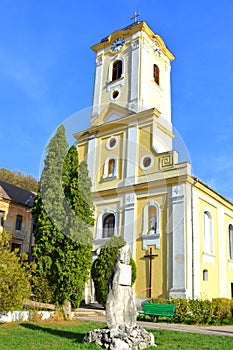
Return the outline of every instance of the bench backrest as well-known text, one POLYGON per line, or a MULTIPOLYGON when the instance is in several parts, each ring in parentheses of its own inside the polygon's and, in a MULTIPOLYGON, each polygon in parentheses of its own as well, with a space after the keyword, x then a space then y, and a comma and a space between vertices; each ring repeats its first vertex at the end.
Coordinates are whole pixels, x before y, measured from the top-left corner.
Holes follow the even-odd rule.
POLYGON ((143 305, 143 309, 144 313, 151 313, 152 315, 156 315, 160 316, 161 315, 172 316, 174 315, 175 307, 176 307, 175 304, 160 304, 148 303, 144 303, 143 305))

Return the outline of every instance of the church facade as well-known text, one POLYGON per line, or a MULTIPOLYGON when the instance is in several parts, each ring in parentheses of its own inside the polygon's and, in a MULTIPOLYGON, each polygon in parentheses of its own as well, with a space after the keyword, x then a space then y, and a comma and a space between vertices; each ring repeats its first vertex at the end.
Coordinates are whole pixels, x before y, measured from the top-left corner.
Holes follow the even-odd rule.
MULTIPOLYGON (((75 134, 80 161, 86 160, 89 168, 89 175, 92 180, 92 188, 95 211, 94 244, 94 258, 98 255, 98 251, 112 235, 122 236, 130 246, 132 254, 137 266, 137 279, 134 286, 136 297, 142 299, 153 297, 167 298, 171 297, 194 298, 233 297, 233 204, 193 176, 190 161, 179 161, 179 150, 174 148, 174 133, 171 118, 171 106, 170 79, 171 63, 175 57, 167 47, 161 37, 153 32, 146 22, 141 21, 114 32, 92 47, 96 55, 96 64, 92 112, 90 125, 87 129, 75 134)), ((89 290, 90 297, 94 292, 89 290)))

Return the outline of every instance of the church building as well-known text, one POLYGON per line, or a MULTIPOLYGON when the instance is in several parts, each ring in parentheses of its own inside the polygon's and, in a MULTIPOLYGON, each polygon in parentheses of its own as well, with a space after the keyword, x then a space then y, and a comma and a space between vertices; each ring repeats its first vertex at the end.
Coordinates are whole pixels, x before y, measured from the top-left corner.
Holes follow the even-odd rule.
MULTIPOLYGON (((112 235, 122 236, 129 245, 137 266, 137 277, 134 287, 136 296, 139 300, 151 297, 170 298, 196 298, 233 297, 233 204, 192 175, 191 163, 187 161, 179 161, 179 150, 174 148, 174 134, 171 115, 171 97, 170 78, 171 64, 175 57, 165 44, 164 40, 151 29, 145 21, 136 21, 132 24, 111 34, 92 47, 96 55, 96 62, 92 112, 90 125, 87 129, 75 134, 80 161, 87 160, 91 180, 95 213, 95 225, 93 229, 94 241, 93 253, 95 259, 100 249, 112 235)), ((93 292, 89 291, 90 297, 93 292)))

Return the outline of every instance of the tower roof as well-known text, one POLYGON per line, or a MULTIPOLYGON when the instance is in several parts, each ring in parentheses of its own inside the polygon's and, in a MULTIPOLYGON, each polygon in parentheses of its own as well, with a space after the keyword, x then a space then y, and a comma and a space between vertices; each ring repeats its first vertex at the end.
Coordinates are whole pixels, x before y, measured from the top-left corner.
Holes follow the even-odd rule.
POLYGON ((110 45, 111 42, 120 37, 126 38, 133 35, 134 34, 141 31, 146 33, 149 37, 149 38, 153 40, 153 39, 156 40, 160 48, 160 49, 170 60, 171 61, 175 59, 175 57, 171 51, 169 50, 161 37, 153 31, 145 21, 138 21, 136 22, 131 24, 122 29, 118 30, 115 31, 106 37, 105 37, 98 43, 92 46, 91 47, 92 50, 97 53, 99 51, 106 48, 110 45))

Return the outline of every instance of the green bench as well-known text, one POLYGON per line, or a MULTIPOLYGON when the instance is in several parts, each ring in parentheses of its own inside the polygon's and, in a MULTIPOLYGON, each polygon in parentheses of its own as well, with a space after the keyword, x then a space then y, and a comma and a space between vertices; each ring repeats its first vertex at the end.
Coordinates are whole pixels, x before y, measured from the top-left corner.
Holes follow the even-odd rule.
POLYGON ((167 317, 167 320, 170 320, 174 315, 176 305, 172 304, 161 304, 149 303, 147 302, 143 304, 143 310, 138 312, 139 316, 146 316, 146 315, 150 316, 153 321, 156 319, 156 322, 158 322, 158 318, 161 316, 167 317))

